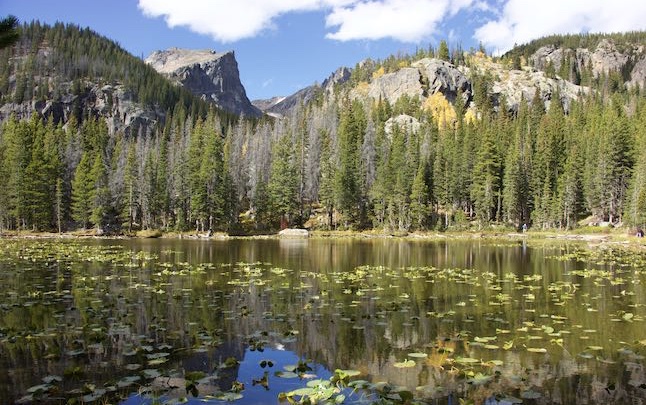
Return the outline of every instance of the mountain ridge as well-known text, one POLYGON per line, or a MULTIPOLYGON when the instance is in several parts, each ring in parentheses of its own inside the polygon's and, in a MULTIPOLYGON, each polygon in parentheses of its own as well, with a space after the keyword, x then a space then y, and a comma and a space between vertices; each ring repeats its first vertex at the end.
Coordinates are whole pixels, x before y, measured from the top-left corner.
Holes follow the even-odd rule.
POLYGON ((200 98, 213 103, 219 107, 233 114, 257 118, 263 113, 252 104, 247 97, 245 89, 240 80, 238 66, 234 52, 230 51, 218 53, 212 50, 195 50, 178 48, 174 47, 166 50, 159 50, 152 53, 145 59, 146 63, 175 83, 179 84, 200 98))

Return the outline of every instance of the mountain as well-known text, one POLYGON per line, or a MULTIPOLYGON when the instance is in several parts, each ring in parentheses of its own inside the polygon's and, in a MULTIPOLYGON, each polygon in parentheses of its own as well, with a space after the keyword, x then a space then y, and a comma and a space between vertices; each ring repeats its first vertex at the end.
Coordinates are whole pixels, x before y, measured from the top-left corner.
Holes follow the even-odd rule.
POLYGON ((253 106, 247 97, 245 89, 240 81, 238 65, 233 52, 218 53, 211 50, 193 50, 172 48, 167 50, 154 52, 146 58, 145 62, 161 73, 165 75, 172 81, 182 86, 204 100, 212 102, 220 108, 233 114, 251 117, 259 117, 263 114, 259 109, 253 106))
POLYGON ((351 75, 351 70, 345 67, 341 67, 324 80, 322 84, 316 84, 306 87, 287 97, 276 97, 266 100, 255 100, 252 102, 257 108, 270 115, 277 117, 281 117, 287 114, 293 109, 301 104, 306 104, 313 100, 319 96, 333 94, 335 86, 343 84, 348 81, 351 75))
POLYGON ((0 121, 5 121, 12 113, 19 119, 28 117, 36 113, 57 123, 66 124, 73 115, 79 123, 89 118, 104 118, 111 132, 136 133, 142 130, 147 131, 165 120, 169 112, 180 109, 204 116, 211 106, 184 89, 174 85, 140 59, 130 54, 113 41, 87 28, 83 29, 75 25, 59 23, 51 26, 33 22, 20 27, 20 40, 14 46, 0 51, 0 121))

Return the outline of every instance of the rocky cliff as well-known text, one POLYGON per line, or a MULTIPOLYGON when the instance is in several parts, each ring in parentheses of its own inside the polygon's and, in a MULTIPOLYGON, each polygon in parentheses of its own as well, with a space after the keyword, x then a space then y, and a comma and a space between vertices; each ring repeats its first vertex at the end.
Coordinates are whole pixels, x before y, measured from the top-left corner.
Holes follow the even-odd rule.
MULTIPOLYGON (((567 70, 580 75, 588 69, 594 78, 615 72, 621 74, 627 86, 638 85, 643 86, 646 76, 646 49, 643 44, 626 42, 620 43, 610 38, 602 38, 594 46, 586 47, 570 47, 552 44, 541 46, 528 57, 528 64, 539 71, 547 71, 553 69, 556 73, 562 72, 565 63, 567 70)), ((571 79, 569 76, 563 79, 571 79)))
POLYGON ((196 95, 215 104, 222 109, 237 115, 244 115, 250 117, 258 117, 263 114, 259 109, 252 105, 247 97, 245 89, 240 81, 238 65, 233 52, 218 53, 210 50, 191 50, 175 48, 153 52, 145 61, 159 72, 166 75, 173 81, 181 85, 196 95))
POLYGON ((451 103, 461 102, 465 106, 477 107, 472 103, 473 89, 472 82, 474 74, 485 75, 491 78, 490 96, 495 107, 499 107, 503 99, 508 110, 516 110, 522 98, 531 101, 537 92, 547 108, 554 94, 558 93, 566 109, 571 101, 588 92, 587 88, 576 85, 560 78, 550 78, 543 72, 528 68, 517 70, 510 69, 483 56, 471 56, 470 68, 463 66, 458 67, 448 62, 436 59, 426 58, 415 61, 411 65, 373 79, 370 83, 360 85, 351 90, 351 97, 358 98, 384 99, 393 104, 402 96, 419 99, 423 102, 431 95, 440 93, 451 103))

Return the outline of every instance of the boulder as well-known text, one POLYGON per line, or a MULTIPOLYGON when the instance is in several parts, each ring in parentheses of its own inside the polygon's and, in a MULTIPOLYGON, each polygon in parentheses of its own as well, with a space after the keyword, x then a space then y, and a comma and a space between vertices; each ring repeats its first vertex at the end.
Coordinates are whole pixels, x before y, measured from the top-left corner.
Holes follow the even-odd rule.
POLYGON ((419 131, 421 125, 418 120, 414 117, 404 114, 397 115, 399 116, 389 118, 385 123, 384 128, 386 135, 391 136, 394 126, 398 127, 407 133, 415 133, 419 131))
POLYGON ((309 234, 308 230, 304 229, 288 228, 281 230, 278 234, 279 237, 284 238, 308 238, 309 234))
POLYGON ((426 91, 427 95, 434 94, 440 91, 450 102, 454 102, 459 91, 468 98, 471 92, 471 84, 467 76, 452 64, 443 60, 427 58, 423 58, 415 62, 411 66, 419 70, 423 83, 427 86, 426 91))

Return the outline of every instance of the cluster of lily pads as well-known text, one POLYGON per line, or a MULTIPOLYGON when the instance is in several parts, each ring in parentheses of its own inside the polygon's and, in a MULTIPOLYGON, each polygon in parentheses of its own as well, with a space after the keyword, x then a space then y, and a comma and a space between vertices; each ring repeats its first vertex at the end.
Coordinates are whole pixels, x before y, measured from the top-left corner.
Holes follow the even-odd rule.
POLYGON ((189 261, 181 250, 142 251, 114 242, 23 240, 2 240, 0 310, 0 366, 17 370, 32 364, 30 372, 12 374, 13 386, 0 386, 19 403, 69 401, 88 403, 135 396, 149 402, 180 403, 196 398, 202 401, 244 401, 251 387, 272 390, 277 401, 333 404, 367 402, 398 404, 442 400, 453 396, 464 401, 516 403, 569 395, 560 381, 594 379, 585 392, 595 400, 614 400, 628 396, 646 396, 646 383, 640 376, 646 351, 646 337, 643 333, 646 256, 643 252, 615 249, 590 251, 584 248, 553 249, 528 269, 493 265, 487 268, 459 267, 363 265, 347 269, 296 269, 261 261, 251 263, 223 258, 221 262, 189 261), (257 376, 242 382, 237 373, 245 361, 245 351, 262 352, 268 348, 291 351, 336 371, 327 379, 312 371, 309 360, 279 367, 277 359, 267 358, 253 365, 257 376), (191 365, 198 358, 201 366, 191 365))

